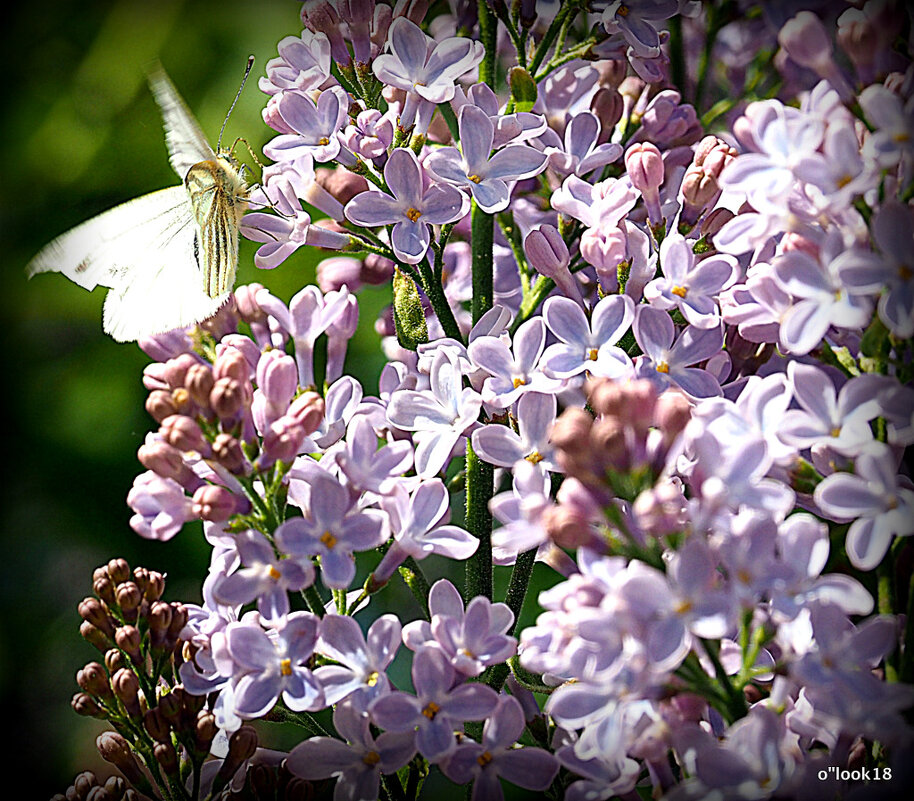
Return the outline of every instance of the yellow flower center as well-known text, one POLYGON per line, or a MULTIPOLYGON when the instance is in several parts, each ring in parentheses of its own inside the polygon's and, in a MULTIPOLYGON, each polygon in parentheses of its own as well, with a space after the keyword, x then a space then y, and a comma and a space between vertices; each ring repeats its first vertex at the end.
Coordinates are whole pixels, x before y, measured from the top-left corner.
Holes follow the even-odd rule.
POLYGON ((668 363, 662 360, 656 367, 657 372, 668 374, 670 369, 668 363))
POLYGON ((427 705, 422 711, 422 714, 430 720, 433 720, 440 709, 440 708, 435 702, 431 701, 427 705))
POLYGON ((480 183, 482 179, 479 175, 475 174, 467 176, 469 180, 473 182, 478 184, 480 183))
POLYGON ((292 675, 292 664, 291 659, 285 658, 280 661, 280 671, 283 676, 288 676, 292 675))
POLYGON ((836 438, 840 436, 841 430, 840 426, 836 426, 831 429, 830 434, 831 436, 836 438))
POLYGON ((372 671, 374 672, 370 673, 366 680, 366 684, 370 687, 374 687, 377 683, 379 679, 379 675, 377 671, 372 671))
POLYGON ((493 755, 486 749, 477 759, 477 763, 483 768, 493 760, 493 755))
POLYGON ((422 213, 418 210, 412 207, 406 211, 405 215, 410 221, 415 222, 420 218, 422 213))
POLYGON ((593 348, 588 349, 587 354, 588 359, 594 361, 598 360, 598 348, 593 348))
POLYGON ((368 751, 362 758, 363 763, 369 766, 374 766, 380 761, 381 757, 377 752, 373 751, 368 751))
POLYGON ((901 265, 898 270, 898 274, 901 279, 906 281, 911 279, 914 274, 914 270, 910 267, 906 265, 901 265))
POLYGON ((527 455, 525 459, 535 465, 542 461, 544 457, 537 451, 533 451, 533 452, 527 455))
POLYGON ((320 145, 328 145, 330 141, 328 137, 321 137, 318 141, 319 146, 320 145))
POLYGON ((518 377, 513 379, 513 384, 514 388, 517 388, 521 386, 526 384, 526 380, 518 377))
POLYGON ((275 581, 280 580, 281 576, 280 572, 273 566, 270 566, 269 573, 269 577, 275 581))
POLYGON ((687 294, 687 288, 677 285, 672 288, 671 292, 681 298, 685 298, 687 294))
POLYGON ((324 544, 327 548, 332 549, 337 542, 337 538, 329 531, 325 531, 320 538, 320 542, 324 544))

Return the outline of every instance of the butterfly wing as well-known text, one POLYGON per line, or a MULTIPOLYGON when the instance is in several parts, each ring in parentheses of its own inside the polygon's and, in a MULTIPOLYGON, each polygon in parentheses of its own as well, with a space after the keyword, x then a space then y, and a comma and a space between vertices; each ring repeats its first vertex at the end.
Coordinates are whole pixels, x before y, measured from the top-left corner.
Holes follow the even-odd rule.
POLYGON ((46 246, 27 266, 28 277, 44 272, 59 272, 88 290, 101 286, 110 287, 104 309, 104 330, 118 341, 126 341, 192 324, 211 316, 228 297, 228 292, 212 298, 203 289, 203 269, 197 258, 201 250, 192 207, 185 187, 178 186, 145 195, 113 208, 65 233, 46 246))
POLYGON ((214 153, 199 125, 175 87, 162 68, 158 66, 149 73, 148 78, 152 93, 162 113, 170 162, 179 177, 184 180, 192 165, 215 158, 214 153))

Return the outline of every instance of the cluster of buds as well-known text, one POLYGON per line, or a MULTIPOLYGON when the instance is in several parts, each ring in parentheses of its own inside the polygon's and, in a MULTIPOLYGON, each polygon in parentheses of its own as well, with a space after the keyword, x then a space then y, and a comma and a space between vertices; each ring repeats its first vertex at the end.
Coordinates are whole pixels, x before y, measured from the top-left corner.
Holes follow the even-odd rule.
POLYGON ((251 502, 245 490, 245 481, 294 460, 307 436, 317 429, 324 417, 324 401, 317 392, 300 389, 300 371, 294 358, 277 348, 261 348, 254 339, 237 333, 225 335, 215 346, 212 362, 189 351, 149 365, 144 372, 144 385, 150 390, 145 407, 160 426, 138 450, 138 459, 148 471, 137 477, 127 502, 136 513, 130 522, 133 529, 146 538, 169 539, 189 520, 198 519, 219 523, 251 510, 251 502))
MULTIPOLYGON (((162 574, 139 567, 132 570, 124 559, 114 559, 93 572, 93 595, 79 603, 82 635, 105 654, 101 662, 89 662, 75 675, 80 689, 73 697, 72 706, 78 714, 108 720, 116 730, 103 733, 96 742, 101 756, 120 770, 128 784, 119 779, 101 785, 90 775, 80 775, 66 796, 94 801, 142 798, 156 795, 152 788, 163 776, 166 782, 181 781, 184 762, 199 767, 209 754, 218 730, 215 714, 207 706, 207 697, 188 694, 180 684, 173 683, 182 655, 181 633, 189 617, 184 605, 160 600, 166 583, 162 574)), ((229 779, 252 754, 257 743, 239 734, 234 750, 236 760, 229 779)))
POLYGON ((618 512, 617 501, 639 506, 654 492, 675 489, 676 499, 681 500, 682 494, 663 477, 681 434, 690 418, 690 403, 682 393, 671 388, 661 393, 651 381, 644 379, 623 383, 605 379, 590 379, 585 387, 590 411, 580 408, 567 408, 557 419, 552 429, 557 461, 566 478, 557 498, 558 504, 550 510, 545 521, 546 530, 557 544, 566 547, 594 544, 595 523, 605 523, 607 512, 618 512))
POLYGON ((71 786, 63 793, 59 793, 52 796, 51 801, 142 801, 143 797, 120 776, 111 776, 102 782, 92 771, 84 771, 76 776, 71 786))
POLYGON ((705 211, 713 208, 721 193, 718 179, 726 166, 738 155, 735 148, 714 136, 706 136, 697 144, 692 162, 687 169, 683 178, 681 189, 683 200, 683 205, 680 217, 680 233, 686 233, 694 227, 705 211))
POLYGON ((125 559, 115 558, 93 572, 93 595, 80 602, 78 609, 83 620, 80 631, 83 637, 106 655, 106 661, 116 668, 126 666, 127 659, 134 670, 146 670, 155 664, 161 664, 174 654, 188 617, 187 611, 182 604, 161 601, 166 579, 163 574, 140 567, 131 570, 125 559))

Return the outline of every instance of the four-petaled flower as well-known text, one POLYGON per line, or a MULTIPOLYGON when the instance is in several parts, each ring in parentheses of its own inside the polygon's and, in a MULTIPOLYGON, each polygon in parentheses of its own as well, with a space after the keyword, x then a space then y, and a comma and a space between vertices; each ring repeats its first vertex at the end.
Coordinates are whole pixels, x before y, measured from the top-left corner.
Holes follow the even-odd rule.
POLYGON ((397 147, 390 156, 384 169, 385 180, 393 196, 377 191, 365 191, 352 198, 345 207, 345 215, 355 224, 370 227, 394 224, 390 238, 395 257, 408 264, 417 264, 424 258, 430 242, 429 225, 438 225, 456 221, 467 213, 467 200, 459 190, 446 184, 429 183, 422 167, 411 150, 397 147))

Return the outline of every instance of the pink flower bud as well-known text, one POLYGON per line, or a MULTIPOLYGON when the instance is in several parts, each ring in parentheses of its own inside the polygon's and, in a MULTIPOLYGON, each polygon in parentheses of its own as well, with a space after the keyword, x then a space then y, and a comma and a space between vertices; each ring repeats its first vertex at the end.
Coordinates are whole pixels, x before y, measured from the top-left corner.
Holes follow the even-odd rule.
POLYGON ((246 404, 250 403, 250 384, 242 382, 230 377, 224 377, 217 380, 210 395, 210 405, 214 412, 221 420, 228 421, 234 420, 240 415, 246 404))
POLYGON ((193 365, 198 364, 199 360, 189 353, 186 353, 168 360, 165 364, 164 369, 164 379, 172 389, 184 386, 185 377, 188 369, 193 365))
MULTIPOLYGON (((228 377, 240 382, 248 381, 252 373, 251 364, 255 366, 259 360, 259 349, 257 349, 257 357, 252 363, 249 357, 251 354, 243 353, 240 349, 233 347, 224 347, 217 352, 217 357, 213 366, 213 373, 216 380, 228 377)), ((252 341, 246 340, 250 343, 256 347, 252 341)))
POLYGON ((327 293, 339 289, 345 285, 352 291, 357 291, 361 285, 362 261, 353 257, 343 256, 337 256, 322 260, 317 267, 317 283, 322 292, 327 293))
POLYGON ((219 523, 227 521, 234 514, 238 511, 237 497, 225 487, 213 485, 206 485, 201 487, 195 492, 192 500, 194 514, 204 520, 219 523))
POLYGON ((209 395, 214 384, 214 377, 210 365, 198 363, 189 367, 185 376, 185 386, 190 397, 196 406, 206 409, 209 399, 209 395))
POLYGON ((820 19, 811 11, 800 11, 782 27, 778 35, 778 41, 793 61, 818 73, 823 67, 827 69, 832 59, 832 47, 828 33, 820 19))
POLYGON ((201 480, 185 462, 181 453, 178 449, 164 441, 157 440, 146 443, 139 448, 137 456, 139 461, 146 469, 154 472, 164 478, 170 478, 176 481, 185 488, 191 491, 201 484, 201 480))
POLYGON ((664 179, 664 165, 659 149, 651 143, 644 142, 631 145, 626 152, 624 160, 630 181, 635 188, 640 191, 644 199, 651 222, 656 224, 662 220, 659 191, 664 179))
POLYGON ((293 418, 302 429, 306 436, 315 432, 319 427, 324 417, 325 411, 325 401, 317 392, 308 391, 296 398, 289 406, 287 416, 293 418))
POLYGON ((205 456, 210 454, 210 445, 196 421, 184 415, 173 415, 162 421, 159 432, 163 440, 180 451, 189 452, 196 452, 205 456))
POLYGON ((268 403, 285 411, 297 388, 298 373, 295 361, 292 357, 280 350, 273 349, 262 353, 257 365, 256 377, 258 388, 265 397, 268 403))

